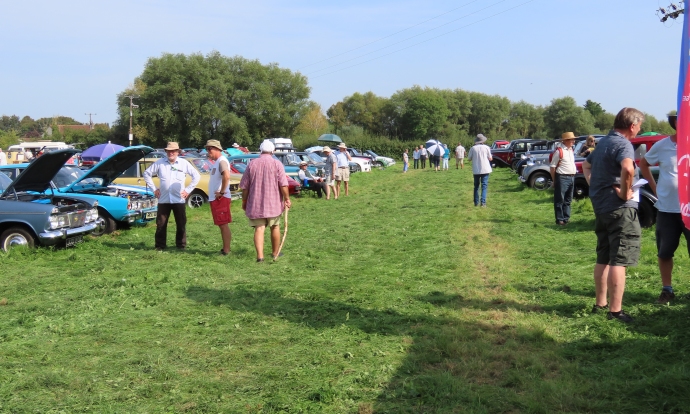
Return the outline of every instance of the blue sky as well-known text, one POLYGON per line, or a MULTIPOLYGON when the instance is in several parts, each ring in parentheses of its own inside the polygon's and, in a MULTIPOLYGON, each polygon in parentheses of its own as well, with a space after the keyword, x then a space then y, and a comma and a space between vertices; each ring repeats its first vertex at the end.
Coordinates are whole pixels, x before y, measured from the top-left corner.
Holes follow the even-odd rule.
POLYGON ((113 122, 116 118, 115 97, 141 73, 148 58, 167 53, 208 53, 214 49, 227 56, 237 55, 301 72, 309 78, 311 99, 321 104, 323 110, 352 93, 370 91, 385 97, 413 85, 474 91, 505 96, 512 100, 547 106, 554 97, 573 96, 581 106, 588 99, 598 102, 611 113, 630 105, 660 118, 675 107, 682 22, 660 23, 654 11, 670 0, 575 0, 337 1, 243 1, 199 0, 194 2, 174 0, 28 1, 4 3, 0 20, 0 115, 29 115, 34 118, 64 115, 88 123, 87 113, 95 113, 94 122, 113 122))

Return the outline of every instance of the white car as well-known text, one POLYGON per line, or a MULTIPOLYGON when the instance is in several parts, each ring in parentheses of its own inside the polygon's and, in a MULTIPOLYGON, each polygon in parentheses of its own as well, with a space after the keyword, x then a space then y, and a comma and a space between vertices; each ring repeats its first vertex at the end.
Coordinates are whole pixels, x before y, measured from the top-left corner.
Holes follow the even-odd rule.
POLYGON ((364 153, 374 158, 374 165, 387 167, 393 165, 397 162, 392 158, 381 156, 378 155, 371 150, 365 150, 364 153))
MULTIPOLYGON (((350 163, 350 169, 351 173, 358 172, 370 172, 372 164, 371 163, 371 159, 367 157, 351 156, 352 160, 350 163)), ((325 155, 322 151, 323 147, 319 146, 316 146, 305 149, 306 153, 314 152, 318 154, 323 158, 325 158, 325 155)), ((333 151, 339 151, 336 147, 333 151)))

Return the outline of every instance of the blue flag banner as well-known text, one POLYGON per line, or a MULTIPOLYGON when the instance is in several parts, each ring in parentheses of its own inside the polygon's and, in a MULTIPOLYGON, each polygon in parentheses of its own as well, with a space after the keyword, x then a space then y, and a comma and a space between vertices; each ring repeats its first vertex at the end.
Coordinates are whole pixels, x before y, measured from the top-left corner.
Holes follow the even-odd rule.
POLYGON ((680 60, 677 111, 678 109, 677 127, 678 190, 682 217, 686 228, 690 228, 690 85, 688 77, 688 66, 690 63, 690 29, 689 31, 690 21, 685 12, 683 15, 683 27, 680 60))

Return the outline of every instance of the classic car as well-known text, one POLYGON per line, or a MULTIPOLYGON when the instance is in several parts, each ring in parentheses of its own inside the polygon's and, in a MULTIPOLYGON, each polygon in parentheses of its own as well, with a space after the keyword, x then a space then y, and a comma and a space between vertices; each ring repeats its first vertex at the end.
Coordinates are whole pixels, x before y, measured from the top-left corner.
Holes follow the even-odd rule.
MULTIPOLYGON (((248 154, 240 155, 235 156, 227 157, 228 161, 232 164, 243 164, 247 165, 254 159, 258 158, 261 155, 258 153, 252 153, 248 154)), ((297 181, 298 174, 299 170, 299 166, 291 165, 286 165, 283 163, 286 174, 291 177, 297 181)), ((317 175, 318 173, 317 169, 312 166, 307 167, 313 173, 311 174, 317 175)), ((274 155, 276 159, 280 160, 280 158, 274 155)))
POLYGON ((300 162, 305 161, 308 163, 308 168, 315 176, 324 177, 324 168, 325 164, 322 159, 320 162, 317 158, 310 157, 310 155, 315 156, 318 155, 304 152, 298 152, 294 151, 290 152, 279 152, 274 152, 274 156, 280 160, 285 167, 297 167, 298 171, 300 162))
MULTIPOLYGON (((300 183, 294 178, 286 174, 288 185, 289 195, 298 195, 302 192, 302 187, 300 183)), ((231 168, 235 173, 243 174, 247 168, 247 164, 237 162, 231 164, 231 168)))
POLYGON ((82 241, 83 236, 91 233, 97 228, 98 202, 91 198, 61 194, 51 191, 51 181, 66 161, 79 150, 67 149, 46 153, 24 168, 23 172, 12 181, 7 174, 0 174, 0 212, 0 247, 4 252, 16 246, 33 247, 37 244, 47 246, 62 244, 69 248, 82 241))
POLYGON ((372 157, 374 165, 375 166, 383 166, 385 167, 394 165, 396 163, 394 159, 389 157, 380 156, 375 153, 371 150, 365 150, 364 153, 371 157, 372 157))
MULTIPOLYGON (((351 155, 353 160, 349 162, 350 173, 361 172, 367 172, 371 171, 371 167, 372 163, 370 158, 366 157, 355 157, 351 155)), ((316 146, 305 149, 305 152, 310 153, 316 153, 325 160, 327 158, 325 154, 322 150, 323 147, 319 146, 316 146)), ((332 153, 336 153, 339 149, 334 148, 332 153)))
POLYGON ((510 143, 507 147, 498 149, 492 149, 491 154, 493 159, 492 163, 492 167, 509 167, 515 170, 518 162, 520 161, 520 156, 526 152, 540 150, 546 150, 548 145, 549 140, 537 139, 517 139, 510 142, 510 143))
MULTIPOLYGON (((123 171, 135 163, 141 156, 149 153, 152 149, 146 146, 133 146, 124 148, 98 163, 90 169, 85 171, 74 165, 63 165, 51 181, 51 191, 63 194, 80 195, 95 199, 99 202, 97 227, 93 234, 95 236, 111 233, 119 227, 131 225, 144 225, 149 222, 155 220, 157 213, 157 200, 151 191, 139 186, 113 185, 113 180, 123 171)), ((31 164, 20 164, 9 166, 1 166, 2 171, 12 177, 20 173, 31 164)))
POLYGON ((493 149, 498 149, 507 147, 510 143, 509 141, 503 140, 497 140, 493 142, 490 148, 493 149))
MULTIPOLYGON (((199 170, 201 177, 197 186, 187 198, 187 206, 190 208, 198 208, 208 201, 208 191, 210 175, 209 171, 213 164, 208 158, 195 158, 183 157, 199 170)), ((136 186, 147 186, 143 177, 144 170, 159 159, 152 159, 148 157, 139 160, 128 168, 118 177, 114 181, 114 183, 136 186)), ((230 183, 231 198, 236 199, 242 197, 239 191, 239 182, 242 175, 231 172, 230 183)), ((160 185, 158 177, 153 177, 153 181, 156 186, 160 185)), ((191 184, 191 176, 186 177, 185 185, 191 184)))

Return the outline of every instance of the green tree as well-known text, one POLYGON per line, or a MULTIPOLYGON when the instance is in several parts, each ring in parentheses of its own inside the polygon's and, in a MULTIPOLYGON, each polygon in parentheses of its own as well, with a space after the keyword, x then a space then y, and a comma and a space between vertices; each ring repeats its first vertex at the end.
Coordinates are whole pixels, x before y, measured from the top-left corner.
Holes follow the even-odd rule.
POLYGON ((347 116, 345 112, 343 102, 337 102, 328 109, 327 114, 329 122, 333 125, 334 131, 337 135, 342 128, 348 124, 347 116))
POLYGON ((582 107, 578 106, 574 98, 567 96, 562 98, 553 99, 550 104, 545 108, 544 117, 545 123, 550 137, 555 138, 559 137, 562 133, 570 131, 577 135, 585 135, 599 132, 594 125, 594 119, 589 111, 587 111, 582 107))
POLYGON ((4 115, 0 118, 0 131, 11 132, 9 131, 19 132, 21 128, 20 121, 19 117, 15 115, 10 116, 4 115))
POLYGON ((499 136, 503 136, 502 131, 509 120, 511 104, 507 98, 496 95, 491 96, 483 93, 470 92, 469 94, 472 107, 471 113, 469 117, 469 134, 474 135, 481 133, 493 139, 499 136))
POLYGON ((406 92, 408 98, 404 107, 400 122, 402 135, 402 139, 407 140, 425 140, 430 138, 437 137, 441 133, 450 113, 445 98, 435 89, 423 88, 416 86, 406 92))
POLYGON ((600 104, 591 100, 587 100, 584 106, 585 111, 586 110, 596 119, 599 115, 604 113, 605 111, 600 104))
POLYGON ((536 138, 538 134, 543 133, 544 127, 544 109, 540 106, 537 107, 524 101, 520 101, 512 104, 508 121, 505 127, 505 137, 531 137, 536 138))

